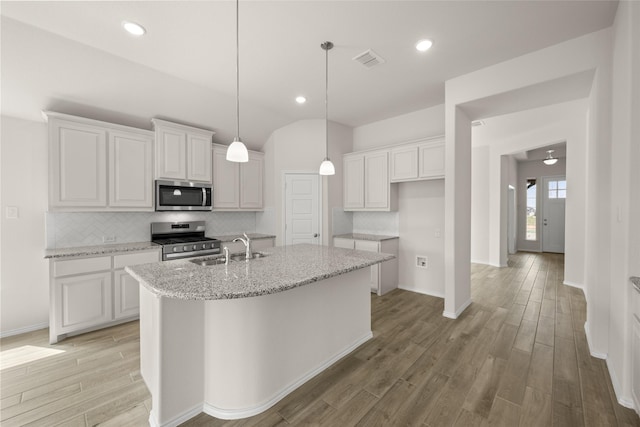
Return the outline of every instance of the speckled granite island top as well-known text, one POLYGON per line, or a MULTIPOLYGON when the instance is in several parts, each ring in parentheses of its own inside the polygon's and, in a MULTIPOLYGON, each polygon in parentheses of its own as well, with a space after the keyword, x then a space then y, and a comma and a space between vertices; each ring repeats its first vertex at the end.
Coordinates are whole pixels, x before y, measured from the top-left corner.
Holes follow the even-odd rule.
POLYGON ((277 293, 370 266, 394 258, 389 254, 352 250, 306 244, 275 247, 261 251, 268 256, 248 261, 230 261, 228 265, 201 266, 186 260, 167 261, 126 267, 126 271, 157 296, 189 300, 209 300, 243 298, 277 293))
POLYGON ((161 246, 155 244, 149 241, 145 242, 140 242, 116 244, 101 245, 78 247, 51 249, 45 249, 44 258, 67 258, 85 256, 92 256, 107 255, 122 252, 143 251, 156 249, 160 250, 161 246))
POLYGON ((350 234, 335 235, 332 237, 337 238, 344 238, 357 240, 380 241, 395 239, 399 238, 398 236, 382 235, 371 234, 359 233, 348 233, 350 234))

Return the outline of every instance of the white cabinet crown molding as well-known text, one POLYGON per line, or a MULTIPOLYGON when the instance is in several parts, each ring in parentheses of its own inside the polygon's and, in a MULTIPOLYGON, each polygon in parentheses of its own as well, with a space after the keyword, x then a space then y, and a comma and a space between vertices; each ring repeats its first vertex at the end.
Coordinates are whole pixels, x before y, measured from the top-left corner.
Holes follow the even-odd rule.
POLYGON ((58 119, 67 121, 95 126, 108 128, 109 130, 125 132, 136 133, 148 137, 154 137, 154 132, 150 130, 144 129, 123 125, 77 116, 47 110, 41 112, 45 122, 49 122, 52 119, 58 119))

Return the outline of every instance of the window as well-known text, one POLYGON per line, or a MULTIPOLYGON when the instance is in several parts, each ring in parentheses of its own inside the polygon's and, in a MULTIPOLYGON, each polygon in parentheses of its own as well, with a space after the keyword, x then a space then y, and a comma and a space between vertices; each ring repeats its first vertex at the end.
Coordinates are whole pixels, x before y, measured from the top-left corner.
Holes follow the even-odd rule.
POLYGON ((566 199, 566 180, 555 180, 551 181, 548 181, 548 199, 566 199))
POLYGON ((537 219, 536 215, 537 201, 537 187, 535 178, 528 178, 527 181, 526 198, 527 196, 526 223, 526 240, 535 241, 537 238, 537 219))

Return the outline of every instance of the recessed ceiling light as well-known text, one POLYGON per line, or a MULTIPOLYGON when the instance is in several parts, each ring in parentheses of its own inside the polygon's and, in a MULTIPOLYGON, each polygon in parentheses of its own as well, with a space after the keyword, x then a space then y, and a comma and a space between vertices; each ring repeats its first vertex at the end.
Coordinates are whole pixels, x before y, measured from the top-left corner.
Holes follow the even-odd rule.
POLYGON ((298 104, 304 104, 306 102, 306 98, 303 96, 297 96, 296 99, 295 99, 298 104))
POLYGON ((432 40, 425 39, 424 40, 420 40, 416 45, 416 49, 421 52, 425 52, 431 48, 433 44, 432 40))
POLYGON ((127 21, 123 21, 122 25, 125 30, 132 35, 137 36, 141 36, 145 34, 146 30, 140 25, 136 23, 127 21))

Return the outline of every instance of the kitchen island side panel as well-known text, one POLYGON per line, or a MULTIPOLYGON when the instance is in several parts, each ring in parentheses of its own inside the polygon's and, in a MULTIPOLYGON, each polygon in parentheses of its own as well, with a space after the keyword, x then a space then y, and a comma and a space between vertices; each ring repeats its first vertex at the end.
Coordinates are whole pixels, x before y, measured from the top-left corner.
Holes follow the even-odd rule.
POLYGON ((226 419, 244 418, 264 411, 302 384, 366 341, 371 338, 370 273, 368 267, 309 285, 274 294, 251 298, 205 301, 205 412, 216 417, 226 419))

